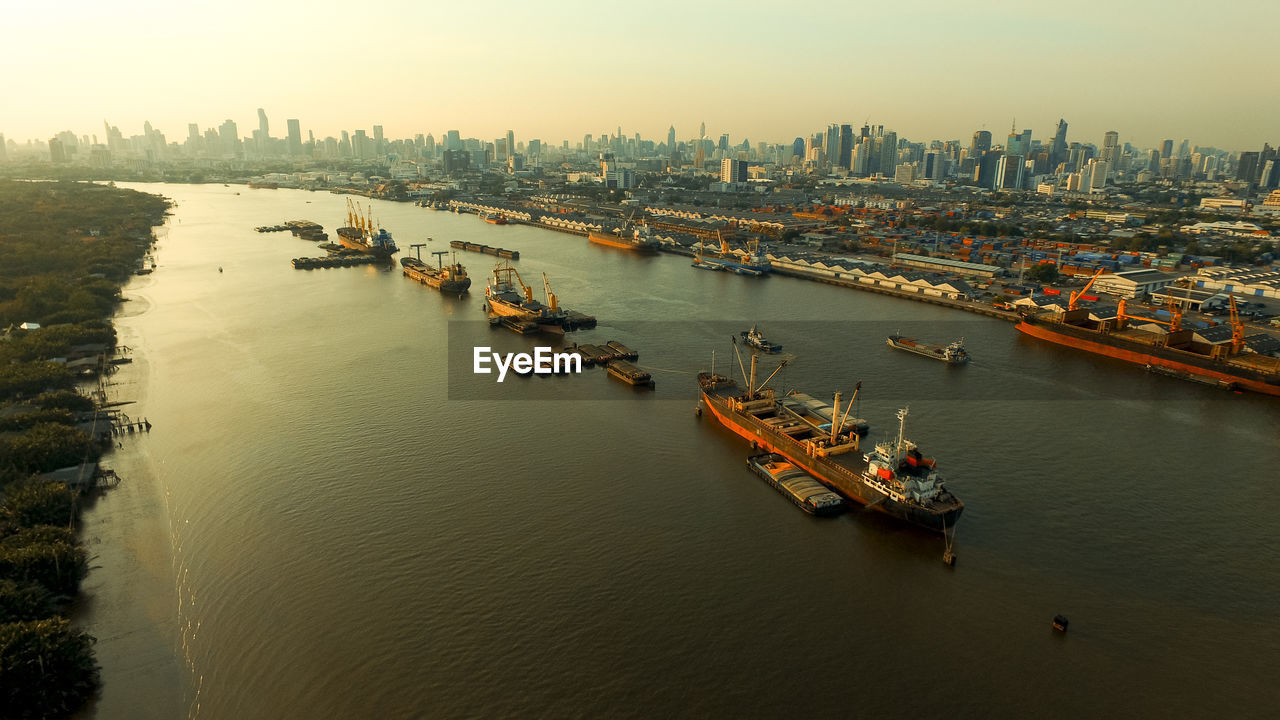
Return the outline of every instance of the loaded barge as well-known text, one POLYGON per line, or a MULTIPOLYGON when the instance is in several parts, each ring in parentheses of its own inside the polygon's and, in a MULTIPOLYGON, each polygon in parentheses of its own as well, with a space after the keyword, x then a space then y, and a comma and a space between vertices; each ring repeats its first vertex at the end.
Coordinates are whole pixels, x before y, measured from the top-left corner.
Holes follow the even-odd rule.
MULTIPOLYGON (((920 527, 943 534, 948 540, 948 549, 943 561, 952 562, 949 541, 965 505, 947 490, 933 460, 924 456, 916 444, 905 437, 906 409, 900 410, 897 440, 877 443, 869 453, 861 451, 859 433, 845 422, 849 409, 827 428, 785 404, 767 384, 772 375, 759 385, 755 383, 757 356, 752 356, 747 392, 736 392, 705 373, 699 375, 702 405, 724 426, 762 450, 775 453, 852 501, 920 527)), ((841 415, 841 394, 836 394, 832 416, 841 415)))
POLYGON ((474 252, 477 252, 503 258, 517 260, 521 257, 518 251, 510 250, 486 245, 455 240, 450 242, 451 248, 474 252))
POLYGON ((967 363, 970 358, 963 345, 963 338, 945 346, 920 342, 915 338, 907 337, 895 334, 887 337, 887 343, 889 347, 907 351, 926 357, 942 361, 953 365, 967 363))
POLYGON ((808 514, 815 515, 834 515, 845 509, 845 503, 841 497, 808 474, 775 452, 749 457, 746 462, 749 468, 808 514))

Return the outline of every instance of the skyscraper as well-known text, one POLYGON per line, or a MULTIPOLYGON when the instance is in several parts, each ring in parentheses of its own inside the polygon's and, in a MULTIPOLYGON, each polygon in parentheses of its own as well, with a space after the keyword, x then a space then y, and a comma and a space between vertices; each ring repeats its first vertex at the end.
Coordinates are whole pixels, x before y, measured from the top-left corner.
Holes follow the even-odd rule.
POLYGON ((676 138, 676 131, 673 124, 669 128, 667 135, 667 145, 668 153, 673 153, 677 151, 676 138))
POLYGON ((846 169, 851 168, 851 161, 853 145, 853 127, 849 124, 842 124, 840 127, 838 159, 838 165, 846 169))
POLYGON ((1060 164, 1067 161, 1067 143, 1066 138, 1068 125, 1064 119, 1060 119, 1050 148, 1050 163, 1054 169, 1060 164))
POLYGON ((884 133, 882 140, 880 158, 879 171, 882 175, 892 177, 895 173, 897 163, 898 151, 898 144, 896 132, 890 131, 884 133))
POLYGON ((1259 153, 1254 151, 1240 153, 1236 170, 1236 180, 1248 183, 1253 183, 1258 172, 1259 164, 1259 153))
POLYGON ((990 150, 992 137, 990 132, 985 130, 979 130, 974 133, 970 149, 970 156, 977 157, 990 150))
POLYGON ((269 138, 269 126, 267 117, 263 108, 259 108, 257 111, 259 120, 259 129, 261 132, 263 138, 269 138))
POLYGON ((300 127, 300 123, 298 119, 287 119, 288 137, 288 154, 291 156, 297 156, 302 154, 300 127))
POLYGON ((839 125, 835 124, 829 124, 824 135, 823 146, 826 164, 830 167, 835 167, 839 161, 839 125))
POLYGON ((1172 156, 1173 148, 1173 142, 1170 138, 1163 141, 1161 149, 1161 159, 1169 158, 1172 156))
POLYGON ((1022 174, 1024 163, 1024 157, 1017 155, 1002 155, 997 164, 996 175, 994 189, 1022 189, 1022 174))

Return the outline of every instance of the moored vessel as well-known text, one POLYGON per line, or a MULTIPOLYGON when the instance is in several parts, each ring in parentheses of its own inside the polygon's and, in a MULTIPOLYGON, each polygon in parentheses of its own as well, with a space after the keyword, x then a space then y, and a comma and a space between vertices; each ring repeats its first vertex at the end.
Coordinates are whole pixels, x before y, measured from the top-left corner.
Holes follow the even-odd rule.
POLYGON ((943 533, 949 539, 965 505, 947 490, 934 460, 924 456, 915 444, 905 437, 906 408, 900 410, 897 439, 877 443, 871 452, 862 452, 859 434, 845 423, 850 408, 841 408, 841 394, 835 396, 832 415, 841 417, 827 428, 782 403, 767 383, 786 363, 781 364, 762 384, 755 383, 757 357, 753 355, 745 393, 729 388, 709 388, 700 376, 702 405, 724 426, 762 450, 777 454, 845 497, 866 507, 932 531, 943 533))
POLYGON ((493 314, 504 317, 510 317, 523 321, 536 323, 544 332, 564 332, 567 313, 559 308, 557 297, 551 291, 544 273, 544 286, 547 292, 547 305, 534 299, 532 288, 524 284, 517 270, 507 262, 496 265, 492 277, 485 290, 487 310, 493 314))
POLYGON ((657 254, 659 245, 657 240, 653 238, 646 227, 632 229, 629 234, 624 228, 618 228, 610 232, 592 230, 588 232, 588 238, 591 243, 646 254, 657 254))
POLYGON ((815 515, 833 515, 846 508, 843 499, 836 493, 777 453, 767 453, 747 458, 747 464, 749 468, 808 514, 815 515))
MULTIPOLYGON (((471 280, 463 266, 455 260, 450 265, 444 266, 442 261, 446 251, 437 251, 431 254, 437 256, 438 268, 432 268, 417 257, 405 257, 401 259, 403 274, 407 277, 444 292, 453 293, 467 292, 471 284, 471 280)), ((415 245, 416 249, 422 245, 415 245)))
POLYGON ((1024 315, 1015 329, 1031 337, 1140 365, 1150 371, 1234 390, 1245 390, 1280 397, 1280 359, 1247 352, 1243 325, 1239 318, 1234 295, 1229 295, 1229 327, 1203 330, 1182 327, 1182 311, 1176 307, 1169 320, 1134 315, 1127 312, 1125 300, 1121 300, 1114 313, 1093 312, 1090 308, 1076 306, 1080 296, 1091 286, 1092 280, 1083 290, 1073 293, 1065 310, 1041 315, 1024 315))
POLYGON ((364 209, 354 204, 348 198, 348 225, 337 229, 338 241, 343 246, 361 253, 388 258, 399 250, 390 233, 376 224, 364 209))

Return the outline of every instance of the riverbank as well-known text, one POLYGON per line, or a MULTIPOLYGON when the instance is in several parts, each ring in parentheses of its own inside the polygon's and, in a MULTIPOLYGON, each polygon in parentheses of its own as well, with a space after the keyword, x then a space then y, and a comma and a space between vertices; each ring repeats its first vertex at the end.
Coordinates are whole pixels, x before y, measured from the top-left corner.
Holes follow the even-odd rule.
MULTIPOLYGON (((81 536, 92 555, 92 569, 82 585, 83 596, 73 620, 98 640, 95 649, 100 667, 101 691, 81 716, 103 720, 167 720, 188 714, 191 674, 184 662, 181 619, 180 569, 174 561, 174 537, 163 476, 152 453, 152 434, 135 433, 119 438, 111 456, 112 465, 123 480, 115 489, 93 496, 83 507, 81 536)), ((158 279, 154 274, 136 278, 122 290, 127 299, 114 319, 120 345, 130 347, 133 362, 119 367, 106 387, 108 400, 132 400, 131 415, 146 414, 153 366, 149 359, 147 338, 140 333, 135 323, 152 308, 146 289, 158 279)), ((152 415, 156 433, 179 430, 152 415)))

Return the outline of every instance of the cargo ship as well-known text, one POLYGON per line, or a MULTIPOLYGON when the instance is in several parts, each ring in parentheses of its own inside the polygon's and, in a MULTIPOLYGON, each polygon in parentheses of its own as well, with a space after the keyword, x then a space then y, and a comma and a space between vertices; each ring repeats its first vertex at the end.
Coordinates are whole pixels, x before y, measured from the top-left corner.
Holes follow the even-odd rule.
POLYGON ((344 247, 366 254, 387 258, 399 251, 388 230, 377 226, 364 209, 354 205, 348 198, 348 225, 337 229, 338 241, 344 247))
POLYGON ((443 266, 442 259, 447 252, 437 251, 432 254, 437 256, 438 268, 432 268, 417 257, 405 257, 400 260, 405 276, 443 292, 454 293, 462 293, 467 292, 471 284, 471 280, 467 274, 465 268, 455 260, 448 266, 443 266))
POLYGON ((633 229, 629 236, 623 228, 618 228, 611 232, 589 230, 588 238, 591 243, 646 254, 657 254, 659 245, 658 241, 650 235, 647 227, 633 229))
POLYGON ((746 462, 749 468, 808 514, 815 515, 832 515, 838 513, 846 507, 842 498, 808 474, 775 452, 749 457, 746 462))
POLYGON ((944 346, 919 342, 917 339, 894 334, 887 337, 888 346, 952 364, 960 364, 968 362, 970 358, 963 345, 963 338, 944 346))
POLYGON ((771 272, 772 268, 771 264, 759 250, 759 241, 753 241, 749 243, 745 256, 741 257, 735 254, 730 250, 728 241, 720 237, 720 243, 721 249, 718 257, 706 256, 701 240, 692 265, 694 268, 716 271, 724 271, 747 276, 759 277, 771 272))
POLYGON ((1280 359, 1242 351, 1245 347, 1244 328, 1237 311, 1234 296, 1229 296, 1230 319, 1228 327, 1197 330, 1181 327, 1181 309, 1175 308, 1169 320, 1136 316, 1127 313, 1125 300, 1121 300, 1113 317, 1091 312, 1090 308, 1076 306, 1084 290, 1072 294, 1066 309, 1059 312, 1023 316, 1016 329, 1031 337, 1140 365, 1153 372, 1206 383, 1233 390, 1245 390, 1280 397, 1280 359), (1149 331, 1134 326, 1159 327, 1159 331, 1149 331))
MULTIPOLYGON (((753 356, 746 392, 736 392, 730 387, 715 387, 705 373, 699 375, 702 405, 726 428, 763 450, 777 454, 849 500, 917 526, 951 537, 965 505, 947 490, 933 460, 924 456, 915 443, 905 437, 906 408, 898 412, 899 426, 896 439, 876 443, 870 452, 862 452, 859 434, 842 420, 826 428, 782 401, 767 384, 772 375, 759 385, 755 382, 757 356, 753 356)), ((832 417, 841 415, 840 394, 835 395, 832 417)), ((944 560, 952 558, 949 547, 944 560)))
POLYGON ((492 278, 485 290, 487 311, 497 316, 514 318, 518 320, 536 323, 545 332, 564 332, 567 313, 559 308, 557 297, 551 291, 544 273, 544 286, 547 292, 548 301, 545 305, 533 298, 532 288, 524 284, 517 270, 508 263, 499 263, 494 269, 492 278))

